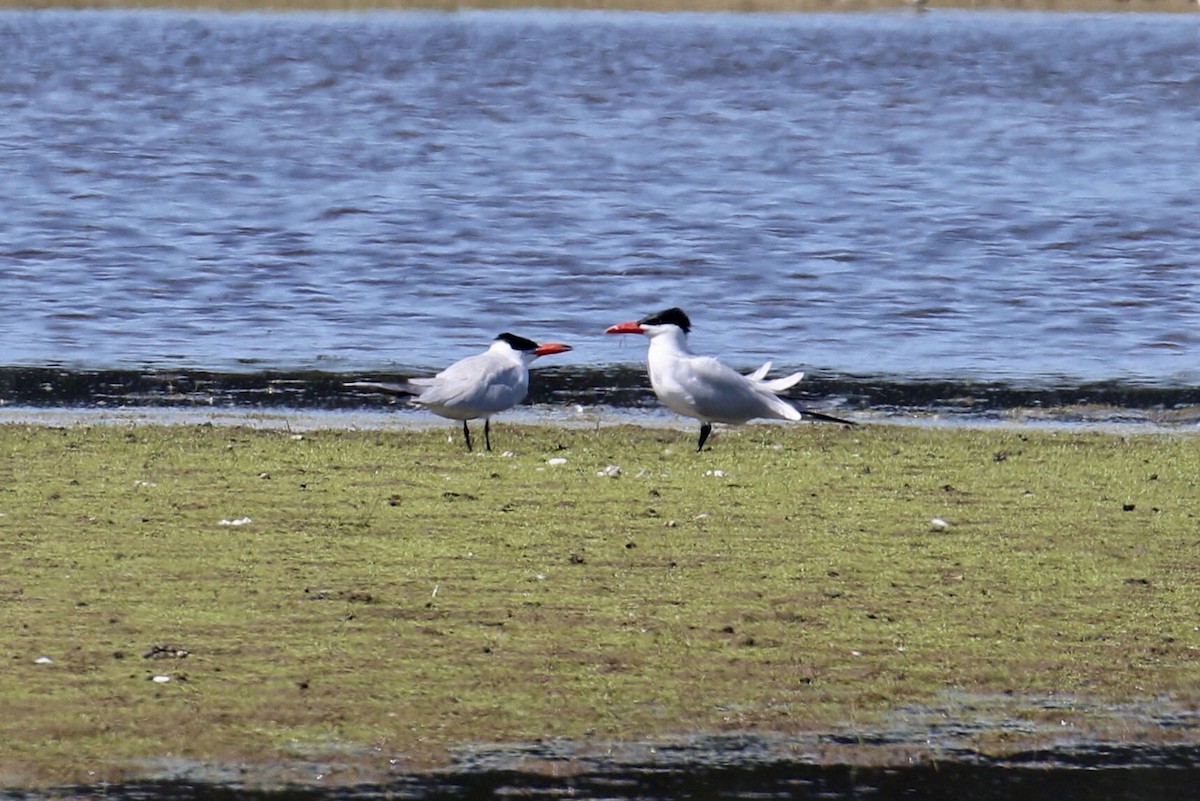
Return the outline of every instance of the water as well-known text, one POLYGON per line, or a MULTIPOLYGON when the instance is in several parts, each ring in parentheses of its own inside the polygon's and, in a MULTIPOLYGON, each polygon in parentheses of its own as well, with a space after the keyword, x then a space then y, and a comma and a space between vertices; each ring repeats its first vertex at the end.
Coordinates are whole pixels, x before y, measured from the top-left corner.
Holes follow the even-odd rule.
POLYGON ((1194 390, 1200 385, 1200 225, 1200 17, 1193 15, 1061 15, 937 11, 925 14, 781 15, 506 12, 237 15, 163 12, 0 12, 0 365, 72 374, 98 371, 320 372, 337 376, 428 369, 481 349, 500 330, 572 343, 576 351, 553 362, 585 382, 642 359, 644 345, 599 333, 608 325, 676 304, 690 311, 696 348, 748 369, 766 360, 830 381, 866 376, 899 387, 939 381, 1067 387, 1092 384, 1194 390))

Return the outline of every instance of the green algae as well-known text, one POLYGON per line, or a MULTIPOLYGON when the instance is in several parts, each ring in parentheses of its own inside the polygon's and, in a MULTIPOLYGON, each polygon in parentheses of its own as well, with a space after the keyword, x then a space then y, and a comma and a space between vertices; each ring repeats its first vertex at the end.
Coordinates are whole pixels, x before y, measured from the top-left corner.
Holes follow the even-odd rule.
POLYGON ((1068 696, 1111 705, 1157 699, 1194 709, 1200 688, 1199 455, 1194 436, 891 427, 759 426, 719 434, 709 452, 692 453, 693 432, 618 426, 594 430, 504 424, 495 431, 496 454, 466 454, 451 430, 290 432, 207 426, 0 427, 0 519, 2 646, 9 668, 0 675, 0 773, 39 783, 123 778, 157 757, 258 764, 297 759, 399 759, 433 765, 461 744, 562 738, 625 741, 690 733, 854 731, 952 691, 1009 699, 1068 696))

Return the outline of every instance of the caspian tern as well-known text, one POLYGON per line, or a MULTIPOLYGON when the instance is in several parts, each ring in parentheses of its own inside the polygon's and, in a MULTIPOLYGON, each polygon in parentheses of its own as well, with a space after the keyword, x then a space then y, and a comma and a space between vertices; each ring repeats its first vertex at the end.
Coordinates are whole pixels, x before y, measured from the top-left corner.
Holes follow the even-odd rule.
POLYGON ((700 420, 701 426, 697 451, 701 451, 711 432, 713 423, 741 424, 753 419, 766 418, 799 421, 804 414, 815 419, 852 425, 849 421, 809 411, 802 412, 776 395, 800 382, 804 374, 800 372, 772 380, 765 379, 772 363, 767 363, 751 374, 742 375, 712 357, 692 354, 686 341, 692 323, 680 308, 670 308, 635 321, 617 324, 606 329, 605 334, 642 334, 650 338, 647 358, 650 381, 655 394, 665 406, 678 414, 700 420))
POLYGON ((351 382, 344 385, 351 388, 368 389, 395 395, 413 395, 413 402, 442 417, 463 421, 463 432, 467 450, 473 450, 468 422, 483 417, 486 448, 490 451, 490 416, 514 407, 524 399, 528 391, 529 365, 538 357, 573 350, 569 345, 553 342, 540 344, 510 333, 501 333, 486 352, 459 360, 431 378, 414 378, 402 384, 367 382, 351 382))

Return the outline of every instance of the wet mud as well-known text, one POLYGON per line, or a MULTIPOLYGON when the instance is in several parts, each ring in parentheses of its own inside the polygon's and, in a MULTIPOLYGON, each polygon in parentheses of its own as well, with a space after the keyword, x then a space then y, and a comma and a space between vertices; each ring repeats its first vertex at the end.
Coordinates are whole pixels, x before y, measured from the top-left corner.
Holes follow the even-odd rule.
POLYGON ((166 757, 143 767, 138 776, 120 784, 62 787, 41 793, 0 792, 0 799, 56 798, 175 799, 426 799, 523 798, 546 799, 808 799, 949 800, 1052 799, 1059 801, 1137 801, 1196 798, 1200 787, 1200 712, 1176 708, 1165 702, 1094 706, 1071 697, 1039 699, 989 698, 950 694, 939 706, 899 710, 887 725, 872 730, 786 736, 735 732, 631 743, 550 740, 521 744, 465 746, 450 753, 444 765, 414 765, 402 757, 370 751, 271 765, 213 765, 166 757))
MULTIPOLYGON (((1013 414, 1053 417, 1068 422, 1195 424, 1200 421, 1200 387, 1188 383, 1152 385, 1118 381, 1086 383, 1048 380, 1026 384, 964 379, 928 379, 893 376, 816 375, 806 377, 790 397, 806 408, 842 413, 861 412, 879 416, 936 415, 972 420, 986 420, 1013 414)), ((345 388, 347 382, 358 380, 399 382, 414 374, 425 374, 421 369, 368 375, 305 371, 252 371, 242 372, 110 370, 77 370, 55 367, 0 367, 0 405, 36 408, 209 409, 335 411, 403 409, 404 399, 345 388)), ((649 388, 643 364, 549 367, 537 369, 527 402, 537 406, 602 407, 626 411, 660 407, 649 388)))
MULTIPOLYGON (((938 760, 912 755, 909 764, 861 765, 853 761, 814 761, 802 755, 781 755, 755 737, 713 738, 685 749, 644 746, 628 749, 642 754, 602 758, 564 755, 560 748, 537 746, 477 753, 453 769, 395 774, 361 781, 339 779, 337 766, 324 766, 330 773, 312 773, 312 768, 276 766, 281 782, 265 785, 257 770, 232 768, 180 769, 176 777, 91 786, 59 787, 48 793, 3 793, 5 799, 59 798, 168 799, 430 799, 462 799, 510 797, 542 799, 861 799, 975 799, 1054 799, 1058 801, 1131 801, 1195 798, 1200 782, 1200 749, 1193 745, 1158 746, 1115 745, 1079 750, 1033 749, 997 759, 970 753, 944 753, 938 760), (208 781, 190 774, 225 774, 225 780, 208 781)), ((871 744, 827 742, 825 748, 871 750, 871 744)))

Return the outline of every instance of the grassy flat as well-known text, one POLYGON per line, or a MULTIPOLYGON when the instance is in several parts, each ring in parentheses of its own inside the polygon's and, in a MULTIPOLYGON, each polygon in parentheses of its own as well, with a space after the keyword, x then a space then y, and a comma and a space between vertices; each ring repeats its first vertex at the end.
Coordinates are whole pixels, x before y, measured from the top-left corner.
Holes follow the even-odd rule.
MULTIPOLYGON (((492 431, 496 454, 464 453, 455 427, 405 431, 272 431, 216 426, 0 426, 1 631, 0 776, 9 785, 121 779, 160 757, 263 766, 291 759, 338 759, 373 769, 383 764, 436 765, 456 745, 558 738, 623 741, 691 733, 865 731, 902 709, 936 703, 949 691, 1010 700, 1007 715, 1030 699, 1072 698, 1081 705, 1157 702, 1192 711, 1200 700, 1200 452, 1196 436, 861 426, 763 426, 718 433, 709 452, 694 454, 694 432, 621 426, 592 429, 501 424, 492 431)), ((980 736, 976 747, 988 753, 1015 746, 1007 736, 980 736)), ((1169 734, 1126 731, 1127 736, 1198 737, 1194 727, 1169 734)))

